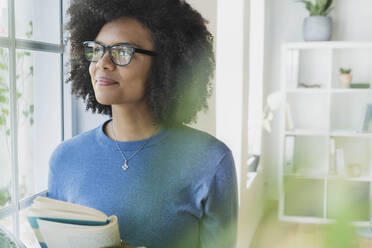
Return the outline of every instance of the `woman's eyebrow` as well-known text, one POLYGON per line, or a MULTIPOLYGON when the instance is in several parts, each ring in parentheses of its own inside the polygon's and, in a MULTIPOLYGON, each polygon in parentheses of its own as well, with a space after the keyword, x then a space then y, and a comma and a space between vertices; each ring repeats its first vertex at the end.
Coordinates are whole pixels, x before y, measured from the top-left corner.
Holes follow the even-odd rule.
MULTIPOLYGON (((139 47, 141 46, 136 43, 132 41, 121 41, 119 42, 113 42, 109 44, 108 45, 124 44, 127 44, 135 47, 139 47)), ((94 40, 97 42, 107 46, 107 44, 106 44, 103 42, 99 40, 94 40)))

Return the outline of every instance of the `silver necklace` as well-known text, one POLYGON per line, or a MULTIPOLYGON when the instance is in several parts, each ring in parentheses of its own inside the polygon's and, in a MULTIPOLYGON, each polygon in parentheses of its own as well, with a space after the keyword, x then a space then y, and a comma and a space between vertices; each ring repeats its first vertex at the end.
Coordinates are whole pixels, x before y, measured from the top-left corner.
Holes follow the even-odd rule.
POLYGON ((124 165, 123 163, 122 168, 124 171, 128 169, 129 168, 128 163, 130 159, 131 159, 147 145, 154 135, 157 129, 156 127, 154 133, 154 134, 137 150, 128 158, 126 157, 124 153, 120 148, 118 144, 116 135, 115 134, 114 127, 114 123, 112 120, 112 131, 114 136, 114 140, 117 148, 120 153, 122 156, 124 160, 124 165))

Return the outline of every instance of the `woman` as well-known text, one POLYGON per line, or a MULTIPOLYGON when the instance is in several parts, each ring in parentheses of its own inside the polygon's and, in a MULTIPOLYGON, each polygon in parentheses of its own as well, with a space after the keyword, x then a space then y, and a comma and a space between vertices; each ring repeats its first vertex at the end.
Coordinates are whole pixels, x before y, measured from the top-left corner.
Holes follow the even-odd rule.
POLYGON ((87 108, 112 117, 97 128, 79 135, 62 143, 54 152, 50 160, 48 197, 93 207, 110 215, 118 216, 121 239, 134 246, 144 246, 150 248, 234 247, 236 238, 237 210, 237 190, 235 170, 231 151, 225 144, 208 134, 183 125, 195 121, 197 112, 207 108, 207 98, 210 94, 210 81, 213 76, 214 62, 212 39, 200 14, 181 0, 78 0, 73 2, 68 10, 71 17, 68 27, 71 34, 71 80, 73 93, 85 100, 87 108))

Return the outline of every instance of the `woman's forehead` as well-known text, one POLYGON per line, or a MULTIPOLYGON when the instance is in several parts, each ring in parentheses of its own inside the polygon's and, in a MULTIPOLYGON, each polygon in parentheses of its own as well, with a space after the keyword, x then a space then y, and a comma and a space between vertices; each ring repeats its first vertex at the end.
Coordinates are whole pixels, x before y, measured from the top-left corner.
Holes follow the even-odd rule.
POLYGON ((151 37, 151 32, 139 22, 135 19, 125 17, 127 18, 122 18, 106 23, 101 29, 96 38, 96 40, 106 45, 111 45, 119 43, 127 43, 135 46, 151 48, 153 47, 153 43, 151 37))

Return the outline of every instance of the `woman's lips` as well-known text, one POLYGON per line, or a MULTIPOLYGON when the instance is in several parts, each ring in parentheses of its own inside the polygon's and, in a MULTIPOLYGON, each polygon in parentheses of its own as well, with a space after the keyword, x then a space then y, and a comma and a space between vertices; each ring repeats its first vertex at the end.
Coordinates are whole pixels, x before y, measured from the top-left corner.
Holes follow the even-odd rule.
POLYGON ((106 78, 101 77, 97 78, 97 84, 101 86, 108 86, 112 85, 117 84, 119 83, 115 81, 107 78, 106 78))

